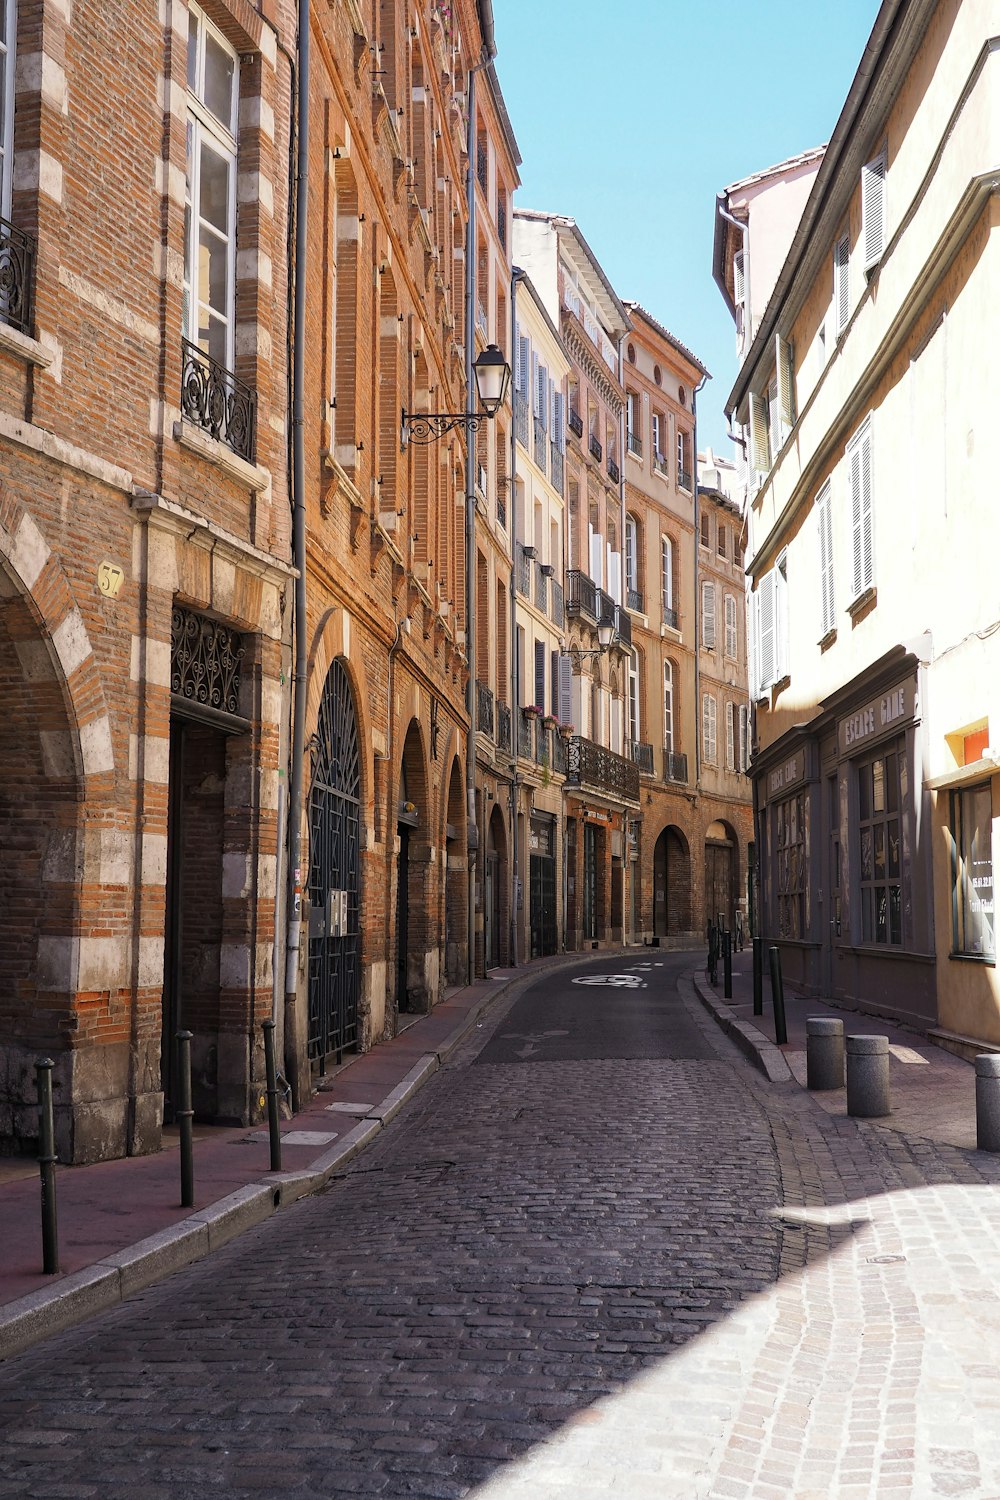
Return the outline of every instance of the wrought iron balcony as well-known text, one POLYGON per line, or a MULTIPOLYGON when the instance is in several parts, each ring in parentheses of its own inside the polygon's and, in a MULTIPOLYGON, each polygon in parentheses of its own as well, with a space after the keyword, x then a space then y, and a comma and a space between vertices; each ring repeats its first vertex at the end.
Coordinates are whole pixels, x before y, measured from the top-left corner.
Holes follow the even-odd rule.
POLYGON ((626 600, 628 609, 641 614, 645 614, 644 595, 642 591, 633 587, 628 587, 626 591, 626 600))
POLYGON ((620 482, 620 469, 616 459, 609 454, 607 461, 607 472, 612 482, 616 484, 620 482))
POLYGON ((527 451, 529 442, 528 402, 524 392, 515 391, 513 404, 515 436, 519 444, 527 451))
POLYGON ((544 614, 547 610, 548 598, 548 575, 542 571, 542 564, 535 562, 535 604, 544 614))
POLYGON ((556 773, 565 774, 567 769, 568 755, 566 738, 560 733, 555 733, 551 735, 552 768, 556 773))
POLYGON ((633 762, 639 769, 642 774, 653 774, 653 748, 651 743, 632 741, 630 744, 631 758, 633 762))
POLYGON ((483 141, 477 144, 477 177, 480 185, 485 193, 488 189, 488 160, 487 149, 483 141))
POLYGON ((686 784, 688 780, 687 754, 675 752, 665 748, 664 753, 664 779, 676 783, 686 784))
POLYGON ((641 458, 643 451, 643 446, 641 437, 635 432, 629 431, 627 434, 627 444, 629 453, 641 458))
POLYGON ((534 422, 534 461, 544 474, 546 470, 546 462, 548 442, 545 428, 539 417, 535 415, 534 422))
POLYGON ((36 243, 34 239, 16 228, 5 219, 0 218, 0 319, 20 332, 29 335, 32 316, 32 294, 36 243))
POLYGON ((495 705, 496 711, 496 743, 498 748, 509 753, 512 747, 512 715, 510 706, 498 700, 495 705))
POLYGON ((494 696, 491 689, 485 684, 478 680, 476 682, 477 704, 477 729, 491 738, 494 736, 494 696))
POLYGON ((583 423, 581 414, 570 407, 568 414, 567 421, 567 425, 570 431, 574 433, 578 438, 582 438, 583 432, 583 423))
POLYGON ((688 491, 692 490, 692 472, 682 467, 678 467, 677 476, 677 483, 679 487, 688 491))
POLYGON ((499 242, 502 248, 506 250, 507 242, 507 219, 506 206, 502 199, 497 202, 497 229, 499 242))
POLYGON ((653 456, 653 470, 669 478, 669 466, 667 460, 661 452, 655 452, 653 456))
POLYGON ((507 520, 506 501, 498 491, 496 501, 496 512, 497 522, 499 526, 506 530, 507 520))
POLYGON ((589 438, 589 450, 592 456, 600 462, 603 452, 603 447, 600 441, 593 433, 589 438))
POLYGON ((640 792, 639 769, 631 760, 580 736, 574 736, 569 740, 568 751, 567 784, 581 786, 638 805, 640 792))
POLYGON ((523 707, 518 711, 517 722, 517 755, 529 759, 533 758, 533 741, 534 715, 528 715, 523 707))
POLYGON ((590 620, 595 626, 598 622, 597 587, 588 575, 577 569, 569 569, 566 575, 566 610, 570 616, 581 615, 590 620))
POLYGON ((252 463, 255 459, 256 392, 185 338, 182 342, 183 357, 181 399, 182 415, 214 438, 225 443, 241 457, 252 463))
POLYGON ((665 604, 662 609, 663 619, 663 623, 669 627, 675 630, 679 629, 678 620, 678 613, 676 609, 665 604))
POLYGON ((560 495, 564 494, 565 468, 564 456, 555 442, 550 443, 550 476, 553 487, 560 495))
POLYGON ((564 625, 565 619, 564 594, 562 585, 553 578, 551 582, 551 602, 550 617, 553 623, 560 628, 564 625))
POLYGON ((617 638, 620 643, 627 647, 631 647, 632 641, 632 624, 631 617, 625 608, 616 604, 614 608, 614 619, 617 638))
POLYGON ((515 586, 517 591, 526 597, 530 597, 530 559, 524 555, 523 543, 517 542, 515 549, 515 586))

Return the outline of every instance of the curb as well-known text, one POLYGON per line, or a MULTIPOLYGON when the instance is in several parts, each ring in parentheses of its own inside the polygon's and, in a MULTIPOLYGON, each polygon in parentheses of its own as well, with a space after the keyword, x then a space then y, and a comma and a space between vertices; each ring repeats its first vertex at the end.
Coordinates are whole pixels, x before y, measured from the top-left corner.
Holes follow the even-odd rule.
POLYGON ((396 1116, 460 1044, 496 999, 509 993, 515 986, 540 971, 516 971, 494 990, 481 996, 435 1051, 425 1053, 375 1109, 304 1170, 276 1173, 239 1189, 181 1221, 58 1281, 52 1288, 38 1289, 0 1308, 0 1362, 121 1303, 212 1252, 281 1209, 318 1192, 396 1116))
POLYGON ((750 1023, 742 1020, 722 1001, 699 975, 695 969, 690 974, 694 990, 703 1005, 720 1027, 740 1049, 748 1060, 772 1082, 789 1082, 794 1080, 786 1059, 778 1047, 750 1023))

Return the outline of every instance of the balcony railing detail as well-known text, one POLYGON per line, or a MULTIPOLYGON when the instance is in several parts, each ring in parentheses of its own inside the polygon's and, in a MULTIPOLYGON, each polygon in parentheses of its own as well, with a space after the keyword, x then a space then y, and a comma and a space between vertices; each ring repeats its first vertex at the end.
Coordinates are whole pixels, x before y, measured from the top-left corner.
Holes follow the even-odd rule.
POLYGON ((557 580, 551 579, 551 599, 550 618, 557 627, 563 627, 565 620, 564 591, 562 586, 557 580))
POLYGON ((496 743, 498 748, 509 753, 512 747, 512 713, 509 705, 498 700, 495 705, 496 711, 496 743))
POLYGON ((486 337, 488 328, 488 322, 486 309, 481 302, 477 302, 476 319, 477 327, 486 337))
POLYGON ((478 142, 477 147, 477 177, 483 191, 486 192, 488 188, 488 161, 487 150, 484 144, 478 142))
POLYGON ((533 734, 534 716, 529 716, 522 707, 517 714, 517 752, 519 756, 529 759, 533 758, 533 734))
POLYGON ((612 482, 616 484, 620 482, 620 468, 615 458, 609 455, 607 459, 607 473, 612 482))
POLYGON ((552 442, 550 446, 550 476, 553 487, 560 495, 564 494, 565 470, 564 456, 556 443, 552 442))
POLYGON ((662 453, 656 452, 653 456, 653 470, 669 478, 669 468, 667 460, 662 453))
POLYGON ((548 575, 542 571, 542 565, 536 561, 535 568, 535 602, 538 609, 544 613, 547 611, 548 595, 548 575))
POLYGON ((626 601, 628 609, 641 614, 645 614, 644 595, 642 591, 633 587, 628 587, 626 591, 626 601))
POLYGON ((672 607, 664 605, 662 610, 663 616, 663 623, 674 630, 678 630, 678 613, 676 609, 672 607))
POLYGON ((565 775, 567 768, 568 755, 567 750, 567 741, 561 733, 554 733, 551 737, 552 759, 552 768, 556 773, 565 775))
POLYGON ((596 460, 600 461, 603 453, 603 447, 599 439, 592 434, 589 438, 589 450, 591 454, 596 460))
POLYGON ((515 562, 515 584, 517 591, 526 597, 530 597, 530 560, 524 554, 523 546, 519 541, 516 545, 515 562))
POLYGON ((498 491, 496 501, 496 512, 497 522, 500 527, 506 530, 507 518, 506 502, 504 498, 498 491))
POLYGON ((0 218, 0 319, 22 333, 29 334, 32 314, 33 275, 36 246, 34 239, 16 228, 5 219, 0 218))
POLYGON ((688 779, 687 754, 664 749, 664 779, 673 782, 686 784, 688 779))
POLYGON ((641 458, 643 451, 643 446, 641 437, 637 433, 629 431, 627 435, 627 441, 628 451, 632 454, 641 458))
POLYGON ((583 432, 583 421, 580 413, 570 408, 568 414, 567 421, 567 425, 570 431, 574 433, 578 438, 582 438, 583 432))
POLYGON ((521 392, 514 392, 514 422, 516 439, 527 452, 529 439, 528 402, 526 396, 521 392))
POLYGON ((569 740, 567 778, 568 783, 591 789, 638 804, 640 794, 639 769, 631 760, 580 736, 574 736, 569 740))
POLYGON ((485 684, 478 680, 476 684, 477 698, 477 729, 491 738, 494 736, 494 696, 491 689, 485 684))
POLYGON ((679 466, 677 473, 677 483, 679 487, 688 491, 692 491, 692 472, 679 466))
POLYGON ((506 250, 507 242, 507 222, 506 205, 501 199, 497 204, 497 229, 499 242, 502 248, 506 250))
POLYGON ((537 415, 534 419, 534 459, 537 466, 545 473, 546 467, 546 460, 548 443, 545 427, 537 415))
POLYGON ((569 615, 579 614, 585 616, 596 626, 598 620, 597 587, 588 575, 577 569, 570 569, 566 575, 566 608, 569 615))
POLYGON ((632 623, 631 618, 626 609, 618 605, 614 605, 614 618, 616 634, 619 642, 628 647, 632 645, 632 623))
POLYGON ((642 774, 653 774, 653 747, 651 743, 632 741, 630 744, 631 758, 633 762, 639 769, 642 774))
POLYGON ((241 457, 253 464, 255 453, 256 393, 188 340, 182 340, 183 359, 181 397, 182 415, 216 439, 225 443, 241 457))

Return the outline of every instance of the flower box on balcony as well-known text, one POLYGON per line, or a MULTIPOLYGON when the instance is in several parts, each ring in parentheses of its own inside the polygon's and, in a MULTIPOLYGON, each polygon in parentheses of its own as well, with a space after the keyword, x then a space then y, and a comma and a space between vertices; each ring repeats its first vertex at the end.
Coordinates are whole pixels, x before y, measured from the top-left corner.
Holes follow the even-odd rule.
POLYGON ((540 706, 536 705, 527 705, 523 707, 524 716, 530 719, 539 719, 542 715, 542 710, 540 706))
POLYGON ((542 715, 542 725, 545 730, 552 730, 558 726, 558 719, 553 715, 542 715))

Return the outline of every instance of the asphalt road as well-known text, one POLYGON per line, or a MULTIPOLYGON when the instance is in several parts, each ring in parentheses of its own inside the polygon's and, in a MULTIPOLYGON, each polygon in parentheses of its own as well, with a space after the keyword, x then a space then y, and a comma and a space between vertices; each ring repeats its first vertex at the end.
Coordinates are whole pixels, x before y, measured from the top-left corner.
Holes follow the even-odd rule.
MULTIPOLYGON (((323 1195, 300 1204, 114 1312, 0 1367, 0 1496, 52 1500, 179 1500, 183 1497, 486 1496, 629 1496, 981 1493, 976 1488, 880 1489, 802 1488, 788 1464, 831 1453, 842 1477, 858 1467, 855 1409, 836 1400, 871 1373, 911 1394, 915 1293, 880 1264, 874 1308, 888 1307, 888 1332, 871 1349, 837 1342, 830 1310, 801 1271, 823 1278, 866 1231, 850 1212, 820 1213, 859 1194, 889 1192, 921 1167, 913 1152, 826 1116, 796 1089, 765 1086, 723 1041, 677 978, 691 956, 603 960, 541 981, 516 1000, 505 1000, 416 1100, 323 1195), (809 1402, 790 1421, 791 1444, 775 1431, 774 1413, 816 1370, 840 1425, 821 1450, 809 1443, 809 1402), (756 1422, 768 1451, 747 1455, 756 1422)), ((911 1415, 883 1416, 892 1458, 917 1473, 911 1415)), ((871 1475, 882 1428, 867 1425, 871 1475)))

